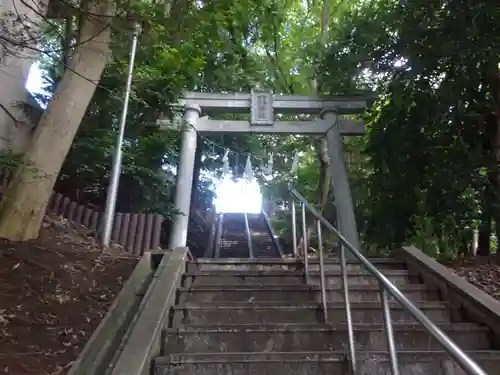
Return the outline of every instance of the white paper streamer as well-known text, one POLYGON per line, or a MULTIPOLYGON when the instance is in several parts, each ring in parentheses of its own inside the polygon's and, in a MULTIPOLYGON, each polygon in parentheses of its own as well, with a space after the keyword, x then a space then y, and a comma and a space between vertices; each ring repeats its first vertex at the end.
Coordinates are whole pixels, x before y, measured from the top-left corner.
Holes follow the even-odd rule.
POLYGON ((299 154, 297 151, 294 156, 294 157, 290 172, 293 175, 295 175, 297 172, 299 165, 299 158, 300 160, 299 154))
POLYGON ((252 156, 248 155, 246 161, 245 170, 244 175, 245 173, 245 179, 249 182, 253 180, 254 179, 254 175, 251 162, 251 157, 252 156))
POLYGON ((272 175, 273 171, 273 163, 274 165, 273 157, 273 153, 270 153, 269 156, 267 165, 265 171, 266 174, 271 175, 272 175))
POLYGON ((230 151, 228 150, 230 149, 226 149, 225 152, 225 153, 222 159, 223 166, 222 171, 222 179, 223 179, 228 175, 230 171, 229 160, 228 156, 230 151))

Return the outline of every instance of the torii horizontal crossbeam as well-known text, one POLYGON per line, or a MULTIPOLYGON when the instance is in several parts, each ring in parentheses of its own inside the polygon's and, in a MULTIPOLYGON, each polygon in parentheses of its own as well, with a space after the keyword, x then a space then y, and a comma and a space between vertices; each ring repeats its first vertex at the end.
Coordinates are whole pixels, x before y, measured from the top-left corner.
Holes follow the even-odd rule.
MULTIPOLYGON (((277 113, 310 114, 314 114, 318 115, 323 109, 335 109, 338 114, 346 114, 361 113, 366 108, 367 102, 372 98, 368 96, 358 96, 346 97, 342 96, 324 97, 298 96, 293 96, 273 95, 273 108, 277 113)), ((188 105, 199 105, 202 109, 204 113, 212 113, 216 112, 227 113, 237 113, 248 112, 251 107, 251 94, 239 93, 230 93, 226 94, 216 93, 186 92, 183 99, 179 100, 178 104, 183 106, 188 105)))
MULTIPOLYGON (((200 118, 196 125, 196 130, 201 133, 249 133, 272 134, 303 134, 314 135, 325 134, 333 124, 325 120, 307 121, 275 121, 272 126, 264 125, 251 125, 249 121, 213 120, 206 118, 200 118)), ((362 121, 358 121, 340 118, 336 122, 341 135, 346 136, 358 136, 364 134, 364 125, 362 121)))

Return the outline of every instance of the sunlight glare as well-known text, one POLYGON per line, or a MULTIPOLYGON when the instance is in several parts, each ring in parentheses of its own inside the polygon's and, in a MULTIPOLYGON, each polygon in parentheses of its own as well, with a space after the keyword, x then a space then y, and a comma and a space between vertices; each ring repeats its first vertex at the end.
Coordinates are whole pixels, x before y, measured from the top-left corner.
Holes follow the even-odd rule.
POLYGON ((244 179, 239 179, 235 181, 230 177, 225 177, 216 190, 216 197, 214 201, 216 212, 229 213, 240 213, 244 212, 249 213, 260 213, 262 204, 262 195, 260 191, 260 187, 258 183, 255 179, 250 182, 244 179))

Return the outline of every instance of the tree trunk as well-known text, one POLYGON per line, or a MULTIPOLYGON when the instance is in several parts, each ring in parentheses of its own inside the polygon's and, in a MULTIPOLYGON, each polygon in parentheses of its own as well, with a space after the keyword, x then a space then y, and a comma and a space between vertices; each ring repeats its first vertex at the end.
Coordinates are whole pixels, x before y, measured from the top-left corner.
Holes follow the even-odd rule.
POLYGON ((483 211, 481 219, 481 223, 479 229, 479 234, 477 256, 486 256, 490 255, 490 247, 491 225, 492 222, 491 217, 491 211, 488 205, 490 200, 486 199, 483 206, 483 211))
POLYGON ((111 30, 109 24, 115 11, 114 3, 110 0, 94 0, 89 3, 89 13, 93 16, 85 18, 81 26, 80 37, 84 42, 76 47, 71 57, 69 65, 56 89, 54 96, 43 115, 35 131, 22 163, 16 172, 0 206, 0 237, 18 241, 24 241, 37 238, 49 199, 60 170, 91 99, 110 55, 109 44, 111 30))
POLYGON ((65 18, 64 26, 65 28, 64 37, 62 40, 62 54, 63 72, 69 64, 71 52, 71 43, 73 39, 73 16, 69 16, 65 18))
MULTIPOLYGON (((315 141, 314 147, 320 166, 320 176, 317 189, 320 204, 319 208, 322 215, 327 205, 330 185, 330 162, 327 145, 326 136, 320 136, 315 141)), ((324 45, 327 36, 328 16, 328 2, 325 0, 323 2, 321 23, 320 40, 324 45)), ((316 228, 316 218, 311 218, 307 227, 307 237, 309 244, 313 232, 316 228)), ((318 95, 318 82, 316 78, 312 78, 309 82, 309 87, 312 95, 318 95)), ((299 241, 298 250, 299 248, 299 255, 303 250, 303 243, 304 239, 302 235, 299 241)))

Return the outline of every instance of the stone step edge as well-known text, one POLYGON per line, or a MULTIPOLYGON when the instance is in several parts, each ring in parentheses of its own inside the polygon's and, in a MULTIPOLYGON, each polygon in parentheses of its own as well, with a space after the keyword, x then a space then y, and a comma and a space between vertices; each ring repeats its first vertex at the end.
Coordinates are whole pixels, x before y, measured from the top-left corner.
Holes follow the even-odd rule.
MULTIPOLYGON (((303 266, 304 262, 303 259, 287 258, 268 258, 264 259, 232 258, 217 259, 209 258, 199 258, 196 260, 192 260, 188 261, 188 264, 194 264, 233 265, 260 265, 258 264, 267 265, 298 265, 303 266)), ((404 266, 406 262, 393 258, 368 258, 372 264, 400 264, 404 266)), ((340 264, 340 259, 336 256, 331 258, 325 258, 324 262, 328 264, 340 264)), ((349 260, 346 262, 350 265, 361 265, 360 261, 349 260)), ((319 263, 319 259, 313 258, 309 259, 309 263, 319 263)))
MULTIPOLYGON (((333 362, 344 361, 346 357, 346 353, 342 351, 334 351, 322 352, 299 352, 233 353, 229 352, 219 353, 190 353, 172 354, 165 356, 156 357, 154 360, 156 366, 175 364, 215 364, 238 363, 270 363, 283 362, 292 363, 315 362, 333 362), (221 359, 221 354, 225 357, 221 359)), ((398 360, 403 360, 426 361, 435 360, 436 356, 449 358, 450 356, 445 350, 421 350, 417 351, 407 350, 398 350, 398 360)), ((386 362, 390 359, 387 351, 358 351, 357 356, 358 360, 362 360, 367 359, 386 362)), ((485 359, 500 360, 500 351, 490 350, 473 350, 464 352, 475 359, 485 359)))
MULTIPOLYGON (((314 292, 321 291, 321 287, 317 285, 295 284, 271 284, 257 285, 253 284, 245 285, 238 285, 228 286, 227 284, 213 285, 215 284, 206 285, 200 284, 202 285, 194 285, 190 287, 182 287, 178 288, 178 292, 235 292, 248 291, 252 292, 281 291, 293 291, 314 292)), ((408 284, 406 285, 398 286, 398 289, 403 292, 408 291, 421 291, 438 292, 437 288, 430 287, 424 284, 408 284)), ((379 286, 371 284, 367 285, 351 284, 353 285, 349 285, 349 291, 358 291, 379 292, 379 286)), ((343 291, 343 287, 333 287, 329 286, 325 288, 328 291, 343 291)))
MULTIPOLYGON (((213 270, 191 271, 185 272, 183 276, 188 277, 207 276, 222 277, 233 276, 237 277, 266 276, 284 276, 282 277, 291 276, 304 276, 304 271, 302 270, 285 269, 279 270, 229 270, 222 269, 218 270, 213 270)), ((417 273, 412 273, 407 270, 390 270, 383 270, 382 273, 386 276, 417 276, 417 273)), ((369 271, 356 271, 351 270, 347 273, 349 277, 354 276, 365 276, 374 277, 369 271)), ((326 276, 341 276, 341 271, 327 270, 325 273, 326 276)), ((309 270, 309 275, 319 276, 320 272, 317 270, 309 270)))
MULTIPOLYGON (((188 325, 183 327, 171 328, 166 328, 165 333, 170 335, 181 334, 220 333, 225 333, 232 332, 236 333, 247 332, 311 332, 324 332, 347 331, 347 326, 345 323, 335 324, 309 324, 305 323, 283 324, 251 324, 217 325, 188 325)), ((444 331, 465 332, 489 332, 490 328, 474 323, 438 323, 437 326, 444 331)), ((385 329, 384 323, 353 323, 354 331, 360 332, 371 331, 380 331, 385 329)), ((395 332, 418 331, 425 331, 425 329, 420 323, 393 323, 393 328, 395 332)))
MULTIPOLYGON (((321 309, 323 304, 314 302, 294 303, 287 301, 262 301, 260 302, 235 302, 231 303, 213 302, 194 303, 190 302, 186 303, 178 304, 173 307, 176 310, 221 310, 248 309, 252 310, 259 309, 285 310, 296 309, 321 309)), ((446 301, 413 301, 414 305, 419 308, 430 309, 438 309, 449 308, 449 303, 446 301)), ((356 309, 375 309, 380 310, 381 306, 379 302, 351 302, 351 308, 356 309)), ((328 302, 328 309, 341 309, 345 310, 345 305, 342 303, 328 302)), ((391 309, 404 309, 398 302, 389 302, 391 309)))

